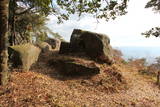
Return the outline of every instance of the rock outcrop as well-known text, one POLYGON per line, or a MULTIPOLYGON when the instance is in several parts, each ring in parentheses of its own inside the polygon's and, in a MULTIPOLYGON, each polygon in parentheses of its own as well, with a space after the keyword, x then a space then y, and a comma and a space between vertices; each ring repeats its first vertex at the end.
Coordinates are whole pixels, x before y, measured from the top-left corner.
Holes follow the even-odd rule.
POLYGON ((48 51, 51 51, 52 49, 51 45, 46 42, 40 42, 36 43, 36 46, 40 48, 42 51, 40 52, 44 53, 48 51))
MULTIPOLYGON (((80 30, 81 29, 74 29, 74 30, 71 36, 70 43, 68 46, 69 46, 68 52, 73 53, 75 53, 84 52, 85 54, 93 59, 111 64, 113 63, 113 56, 112 49, 110 45, 110 40, 108 36, 106 35, 92 32, 80 30)), ((63 49, 63 51, 65 47, 63 45, 62 43, 61 47, 63 46, 64 47, 63 49)), ((60 52, 61 50, 62 48, 60 48, 60 52)))
POLYGON ((70 52, 70 43, 68 42, 61 42, 59 53, 62 54, 66 54, 70 52))
POLYGON ((31 44, 25 44, 21 45, 17 45, 9 47, 8 51, 9 53, 9 62, 11 62, 12 66, 12 67, 17 68, 22 68, 24 72, 25 71, 29 71, 30 68, 32 64, 34 64, 38 59, 39 55, 41 51, 39 48, 31 44))
POLYGON ((87 62, 89 63, 82 63, 78 62, 75 60, 69 60, 62 59, 58 60, 52 60, 49 62, 51 66, 53 66, 55 68, 64 75, 69 76, 90 76, 95 75, 100 73, 100 71, 99 66, 98 68, 95 64, 91 63, 87 62))
POLYGON ((47 42, 50 46, 51 44, 52 49, 57 49, 57 51, 60 47, 60 45, 61 41, 59 39, 51 38, 46 38, 48 39, 44 41, 47 42))

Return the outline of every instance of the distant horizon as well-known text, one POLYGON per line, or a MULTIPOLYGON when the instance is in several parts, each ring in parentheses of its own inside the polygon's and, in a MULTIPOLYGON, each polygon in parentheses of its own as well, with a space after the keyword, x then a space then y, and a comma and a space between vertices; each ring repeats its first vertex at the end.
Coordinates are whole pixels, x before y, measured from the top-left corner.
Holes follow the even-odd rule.
POLYGON ((158 57, 160 57, 160 47, 148 47, 144 46, 146 47, 142 46, 144 47, 140 46, 142 47, 138 46, 140 47, 132 46, 121 46, 119 47, 114 47, 112 48, 117 49, 121 51, 123 55, 122 57, 126 60, 131 59, 129 58, 137 59, 142 58, 146 58, 148 63, 150 63, 150 64, 155 62, 155 58, 158 57))

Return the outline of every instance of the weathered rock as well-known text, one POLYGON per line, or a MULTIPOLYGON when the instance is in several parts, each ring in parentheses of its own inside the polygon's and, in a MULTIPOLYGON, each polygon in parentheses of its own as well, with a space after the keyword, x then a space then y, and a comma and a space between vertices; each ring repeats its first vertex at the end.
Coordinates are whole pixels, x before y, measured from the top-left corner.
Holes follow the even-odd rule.
POLYGON ((89 56, 94 59, 96 59, 110 64, 114 62, 113 61, 112 49, 110 45, 110 40, 108 36, 103 34, 96 33, 87 31, 83 31, 78 29, 74 29, 74 30, 71 36, 70 43, 70 51, 73 52, 84 52, 89 56))
POLYGON ((62 54, 66 54, 70 52, 70 43, 68 42, 61 42, 59 53, 62 54))
POLYGON ((46 42, 39 42, 35 45, 38 47, 42 50, 42 53, 44 53, 48 51, 51 51, 52 49, 51 45, 50 45, 46 42))
POLYGON ((59 50, 61 41, 58 39, 53 38, 49 38, 46 40, 44 41, 47 42, 50 46, 51 44, 52 49, 55 49, 59 50))
POLYGON ((19 67, 23 69, 25 71, 29 71, 30 68, 32 64, 36 62, 38 59, 39 55, 41 51, 39 48, 34 46, 35 45, 29 44, 25 44, 23 45, 17 45, 9 47, 8 51, 9 53, 9 60, 12 64, 12 67, 16 68, 18 67, 19 69, 19 67))
POLYGON ((95 75, 100 73, 100 69, 95 65, 91 64, 87 64, 79 63, 73 60, 57 60, 53 61, 53 60, 49 63, 53 66, 59 71, 63 74, 69 76, 67 75, 74 76, 85 76, 83 75, 87 76, 90 76, 95 75))

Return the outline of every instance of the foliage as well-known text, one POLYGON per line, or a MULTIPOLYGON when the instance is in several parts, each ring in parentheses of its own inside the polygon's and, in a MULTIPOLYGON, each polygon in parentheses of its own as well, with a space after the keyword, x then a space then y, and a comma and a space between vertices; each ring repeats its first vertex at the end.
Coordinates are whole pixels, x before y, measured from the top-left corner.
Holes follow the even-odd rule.
POLYGON ((80 18, 83 14, 91 14, 96 18, 104 18, 108 21, 110 19, 115 19, 117 15, 118 16, 123 15, 127 13, 126 11, 127 5, 128 0, 79 0, 10 0, 10 4, 9 8, 10 12, 9 14, 10 18, 9 17, 11 28, 10 26, 11 32, 10 37, 13 38, 12 36, 16 36, 14 32, 17 32, 19 34, 22 39, 26 39, 30 38, 30 35, 33 35, 37 37, 39 36, 40 38, 48 33, 62 39, 60 35, 53 32, 48 28, 46 27, 45 23, 47 19, 46 17, 51 14, 55 15, 58 19, 58 23, 62 23, 64 20, 68 20, 70 15, 73 14, 78 14, 80 18), (15 29, 14 26, 14 22, 15 24, 15 29))
POLYGON ((91 14, 97 18, 106 18, 106 20, 109 20, 110 18, 115 19, 117 15, 118 16, 123 15, 127 13, 126 11, 127 5, 128 0, 54 0, 56 1, 52 0, 15 0, 18 2, 17 5, 18 8, 23 8, 22 11, 25 7, 29 7, 24 11, 28 10, 31 11, 35 13, 36 12, 41 13, 46 15, 53 14, 58 18, 60 24, 63 20, 68 20, 70 15, 73 14, 77 14, 80 16, 83 14, 81 13, 86 13, 91 14), (18 5, 19 4, 21 5, 18 5))
POLYGON ((65 41, 63 37, 59 34, 58 33, 50 32, 50 33, 53 37, 58 39, 62 41, 65 41))
POLYGON ((160 66, 160 57, 156 57, 156 64, 160 66))
POLYGON ((151 0, 146 4, 145 8, 151 8, 155 11, 159 12, 160 8, 160 1, 158 0, 151 0))
POLYGON ((60 24, 63 20, 61 19, 68 20, 70 15, 71 14, 78 14, 80 16, 84 13, 91 14, 96 18, 104 18, 108 21, 110 19, 115 19, 117 15, 118 16, 123 15, 127 13, 126 11, 127 5, 128 0, 64 0, 57 0, 56 3, 52 2, 55 7, 56 5, 57 9, 53 9, 55 12, 60 13, 60 16, 58 16, 59 22, 60 24), (57 11, 58 9, 58 12, 57 11))
POLYGON ((45 21, 47 20, 46 16, 51 12, 50 1, 51 0, 10 0, 9 9, 9 22, 10 28, 9 26, 10 33, 9 31, 10 35, 9 38, 11 46, 12 45, 16 44, 20 44, 24 41, 28 41, 27 42, 31 41, 32 37, 34 36, 39 37, 46 36, 46 31, 45 21))
MULTIPOLYGON (((45 22, 47 19, 43 16, 37 15, 39 14, 35 14, 31 13, 33 14, 24 14, 18 17, 17 16, 16 23, 16 27, 15 29, 17 33, 19 33, 24 40, 27 39, 34 38, 32 37, 40 38, 44 38, 44 36, 47 36, 46 32, 47 32, 45 24, 45 22)), ((16 36, 18 36, 17 34, 16 36)))
POLYGON ((156 27, 151 29, 150 30, 143 33, 141 34, 144 35, 146 36, 144 37, 156 36, 154 37, 159 37, 160 35, 160 27, 156 27))
POLYGON ((20 15, 26 12, 31 11, 35 13, 39 13, 40 12, 42 14, 46 14, 47 15, 51 12, 50 3, 52 1, 48 0, 15 0, 17 6, 17 10, 18 9, 24 10, 15 14, 20 15))
POLYGON ((160 57, 158 57, 157 56, 156 61, 155 63, 148 66, 148 72, 153 72, 151 73, 156 74, 159 70, 160 72, 160 57))
MULTIPOLYGON (((27 40, 31 38, 31 39, 36 38, 36 40, 38 40, 43 41, 47 39, 48 35, 48 34, 52 36, 61 40, 63 40, 63 39, 58 33, 54 33, 51 29, 46 26, 46 22, 48 19, 44 16, 46 15, 41 15, 33 13, 29 13, 31 14, 24 14, 20 16, 17 17, 16 22, 16 32, 18 32, 23 39, 27 39, 27 40)), ((17 34, 16 36, 18 36, 17 34)))
MULTIPOLYGON (((152 8, 153 10, 154 11, 159 13, 160 11, 160 0, 151 0, 146 4, 145 8, 152 8)), ((141 34, 144 35, 146 36, 144 37, 156 36, 154 37, 159 37, 160 35, 160 27, 154 27, 156 28, 151 28, 151 29, 141 34)))
POLYGON ((156 62, 150 65, 146 66, 146 69, 140 69, 139 72, 146 75, 153 76, 155 77, 157 74, 159 70, 160 72, 160 57, 157 57, 156 60, 156 62))

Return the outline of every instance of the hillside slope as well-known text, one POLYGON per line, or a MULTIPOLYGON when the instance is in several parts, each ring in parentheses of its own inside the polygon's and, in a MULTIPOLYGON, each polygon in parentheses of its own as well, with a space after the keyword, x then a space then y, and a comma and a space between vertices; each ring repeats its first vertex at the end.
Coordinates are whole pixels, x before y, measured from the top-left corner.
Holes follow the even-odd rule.
MULTIPOLYGON (((134 67, 121 64, 116 64, 112 66, 102 64, 94 63, 101 68, 101 74, 93 76, 74 77, 61 75, 54 67, 49 65, 49 60, 55 60, 56 58, 60 58, 64 59, 70 56, 61 56, 56 53, 49 52, 42 55, 39 59, 38 63, 33 66, 31 72, 20 72, 20 70, 15 70, 11 74, 11 79, 9 84, 4 87, 0 86, 0 107, 125 107, 160 107, 160 91, 156 85, 154 84, 154 80, 146 78, 138 73, 134 67)), ((81 62, 91 61, 87 59, 72 56, 70 57, 81 62)))

